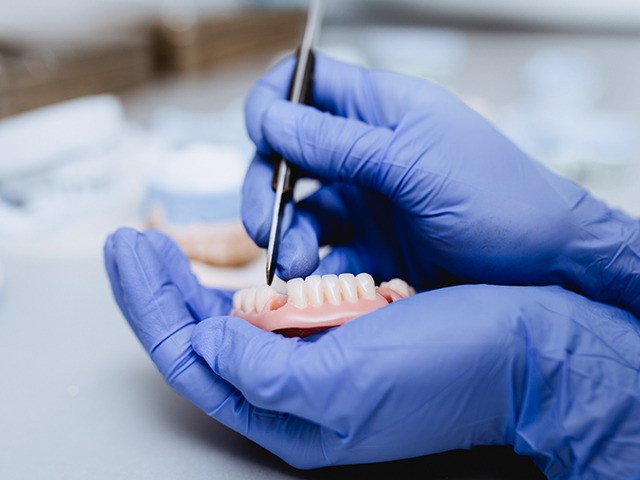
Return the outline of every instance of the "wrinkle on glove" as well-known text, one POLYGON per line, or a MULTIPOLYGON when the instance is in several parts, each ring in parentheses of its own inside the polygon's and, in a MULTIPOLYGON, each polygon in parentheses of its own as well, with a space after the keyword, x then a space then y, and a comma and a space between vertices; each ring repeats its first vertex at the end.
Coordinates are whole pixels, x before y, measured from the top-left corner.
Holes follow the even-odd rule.
POLYGON ((563 294, 572 302, 539 302, 538 308, 548 313, 539 317, 540 325, 528 330, 531 341, 523 408, 517 429, 515 451, 533 457, 549 478, 617 478, 640 479, 640 328, 636 319, 631 315, 618 309, 593 303, 567 292, 563 294))

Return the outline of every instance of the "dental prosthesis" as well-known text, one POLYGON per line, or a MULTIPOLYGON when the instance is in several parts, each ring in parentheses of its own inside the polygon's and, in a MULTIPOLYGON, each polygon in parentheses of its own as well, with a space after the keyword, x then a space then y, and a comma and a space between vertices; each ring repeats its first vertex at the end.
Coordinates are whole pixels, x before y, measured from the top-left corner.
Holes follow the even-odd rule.
POLYGON ((241 318, 264 330, 276 332, 288 337, 304 337, 331 327, 339 326, 355 318, 396 301, 415 294, 415 290, 403 280, 396 278, 376 286, 371 275, 364 273, 356 275, 346 273, 339 275, 312 275, 308 277, 291 279, 286 284, 286 294, 279 292, 271 286, 252 287, 239 290, 233 295, 233 304, 230 315, 241 318))

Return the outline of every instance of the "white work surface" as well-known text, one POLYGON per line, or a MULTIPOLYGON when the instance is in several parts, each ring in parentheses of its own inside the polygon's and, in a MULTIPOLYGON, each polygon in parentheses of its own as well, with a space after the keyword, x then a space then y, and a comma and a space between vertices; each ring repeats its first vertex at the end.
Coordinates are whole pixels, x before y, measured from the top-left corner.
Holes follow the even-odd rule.
MULTIPOLYGON (((475 452, 458 452, 379 465, 344 467, 300 473, 263 449, 211 419, 166 386, 120 314, 112 298, 102 261, 102 245, 106 233, 129 220, 116 215, 73 226, 48 238, 1 246, 6 279, 0 300, 0 479, 191 479, 224 479, 349 478, 381 474, 401 478, 447 478, 452 479, 541 478, 526 459, 521 459, 504 449, 481 449, 475 452)), ((637 172, 593 181, 593 192, 634 214, 640 211, 640 181, 637 172)), ((147 100, 171 101, 174 86, 167 85, 131 96, 130 113, 141 116, 147 100)), ((232 83, 237 92, 247 88, 253 79, 247 74, 240 83, 227 78, 218 95, 204 100, 202 106, 221 100, 232 83)), ((196 82, 188 85, 195 99, 208 90, 196 82)), ((488 91, 500 88, 486 77, 500 68, 483 72, 488 91)), ((245 274, 254 275, 251 267, 245 274)))

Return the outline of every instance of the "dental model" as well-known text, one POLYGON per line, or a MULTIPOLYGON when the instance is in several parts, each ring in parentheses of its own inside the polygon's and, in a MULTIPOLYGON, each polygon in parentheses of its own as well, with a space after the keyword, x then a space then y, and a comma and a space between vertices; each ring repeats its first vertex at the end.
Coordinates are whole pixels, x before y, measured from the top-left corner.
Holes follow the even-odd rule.
POLYGON ((347 322, 355 318, 396 301, 415 294, 415 290, 403 280, 397 278, 381 284, 376 288, 373 278, 368 273, 362 273, 356 276, 352 274, 310 276, 305 279, 297 278, 289 280, 286 285, 287 294, 280 293, 270 286, 252 287, 239 290, 233 295, 233 306, 230 314, 243 319, 264 330, 276 332, 288 337, 303 337, 347 322))

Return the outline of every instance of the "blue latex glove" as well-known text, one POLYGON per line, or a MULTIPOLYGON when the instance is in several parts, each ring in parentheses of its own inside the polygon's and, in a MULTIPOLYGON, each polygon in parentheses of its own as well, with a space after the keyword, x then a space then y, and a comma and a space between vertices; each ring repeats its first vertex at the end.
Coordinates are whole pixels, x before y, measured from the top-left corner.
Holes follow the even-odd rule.
POLYGON ((293 67, 292 58, 284 61, 263 77, 251 92, 246 105, 247 128, 259 151, 249 170, 244 187, 243 217, 247 230, 259 246, 267 246, 273 197, 269 156, 274 150, 309 174, 324 181, 324 186, 313 196, 286 211, 283 238, 278 259, 278 273, 283 279, 308 275, 318 267, 318 245, 330 244, 333 252, 321 265, 318 272, 369 272, 379 281, 401 276, 420 290, 460 283, 487 283, 517 285, 540 285, 557 284, 640 314, 640 223, 594 198, 584 189, 530 159, 483 118, 445 90, 420 79, 384 72, 370 71, 317 56, 313 108, 284 101, 293 67))
POLYGON ((531 456, 549 478, 594 478, 631 479, 640 477, 640 326, 629 312, 597 303, 557 287, 457 286, 418 294, 306 340, 285 337, 259 329, 241 319, 225 316, 230 307, 230 293, 203 288, 190 272, 188 262, 172 242, 158 232, 140 233, 124 228, 110 237, 105 245, 105 260, 114 295, 130 325, 168 383, 212 417, 249 438, 299 468, 391 460, 480 445, 512 444, 516 452, 531 456))

